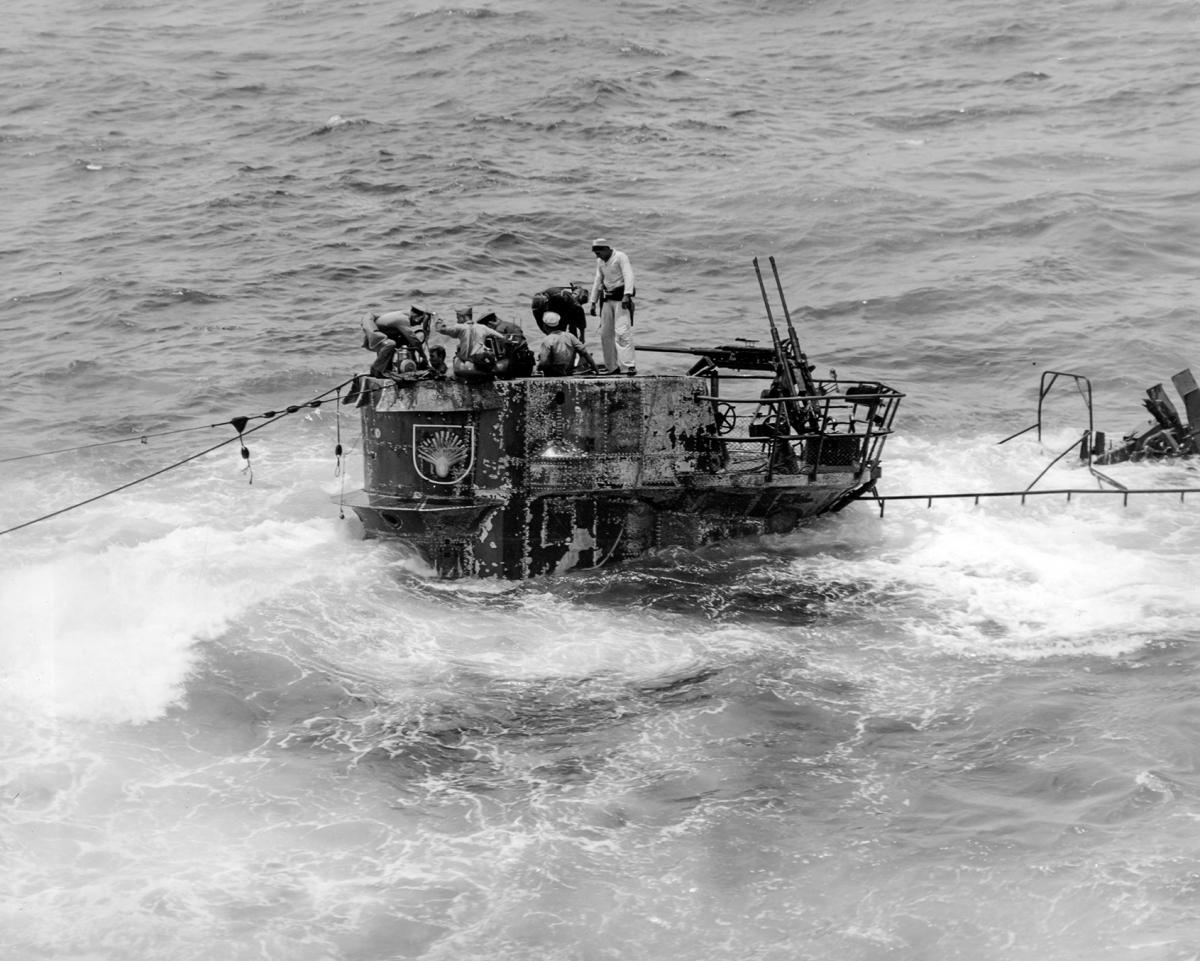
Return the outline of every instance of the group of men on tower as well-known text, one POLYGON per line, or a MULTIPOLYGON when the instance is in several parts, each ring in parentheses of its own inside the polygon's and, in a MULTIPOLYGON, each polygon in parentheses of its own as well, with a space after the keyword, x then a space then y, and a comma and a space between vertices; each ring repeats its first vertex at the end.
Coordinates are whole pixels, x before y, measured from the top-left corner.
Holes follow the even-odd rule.
POLYGON ((485 310, 476 318, 472 307, 457 309, 455 322, 449 322, 418 304, 409 309, 367 314, 363 321, 364 346, 377 354, 369 372, 376 377, 395 375, 416 379, 451 375, 462 380, 503 379, 532 376, 535 369, 545 376, 568 376, 578 372, 608 375, 636 375, 633 333, 635 278, 628 256, 610 245, 605 238, 597 238, 591 247, 597 263, 591 290, 577 283, 549 287, 534 295, 530 310, 543 336, 535 358, 520 324, 501 320, 493 310, 485 310), (603 368, 597 365, 584 343, 588 315, 599 317, 603 368), (431 332, 458 340, 453 357, 447 360, 446 347, 428 344, 431 332))

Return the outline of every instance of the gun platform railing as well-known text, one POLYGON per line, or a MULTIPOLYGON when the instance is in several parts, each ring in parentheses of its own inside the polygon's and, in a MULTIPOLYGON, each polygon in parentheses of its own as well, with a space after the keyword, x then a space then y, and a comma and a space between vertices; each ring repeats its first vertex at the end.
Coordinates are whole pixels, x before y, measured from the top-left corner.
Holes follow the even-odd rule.
POLYGON ((901 393, 876 382, 846 383, 829 380, 810 380, 814 392, 798 390, 794 393, 781 391, 778 379, 757 375, 718 374, 715 369, 702 372, 709 380, 709 392, 697 398, 712 403, 718 440, 730 462, 751 471, 765 469, 769 476, 779 473, 817 475, 823 472, 848 472, 857 477, 877 469, 886 438, 891 435, 901 393), (769 381, 769 387, 753 397, 720 392, 723 381, 769 381), (801 404, 806 414, 803 430, 795 430, 796 420, 786 415, 801 404))

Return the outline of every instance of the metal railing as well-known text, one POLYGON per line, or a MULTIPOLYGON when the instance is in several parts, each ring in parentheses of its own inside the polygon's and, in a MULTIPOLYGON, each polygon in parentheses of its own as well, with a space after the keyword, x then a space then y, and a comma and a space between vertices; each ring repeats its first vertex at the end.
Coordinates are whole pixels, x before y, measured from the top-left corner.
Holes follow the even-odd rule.
POLYGON ((718 440, 733 461, 745 463, 766 458, 763 467, 768 473, 807 473, 813 476, 823 471, 845 471, 857 476, 879 464, 885 439, 894 432, 893 423, 903 394, 876 382, 847 383, 830 380, 812 381, 813 391, 780 392, 778 378, 765 378, 761 375, 718 375, 716 371, 708 371, 709 392, 696 398, 712 403, 718 440), (720 393, 722 380, 769 380, 770 386, 755 397, 720 393), (787 412, 803 404, 806 429, 796 430, 787 412))
POLYGON ((1181 503, 1186 503, 1186 494, 1200 495, 1200 488, 1179 488, 1113 489, 1098 487, 1094 488, 1067 488, 1036 490, 971 492, 926 494, 880 495, 873 493, 865 499, 878 503, 881 518, 887 503, 894 501, 926 501, 926 508, 931 508, 934 501, 947 500, 972 500, 977 507, 983 499, 1019 498, 1021 506, 1031 497, 1054 496, 1064 496, 1069 503, 1074 496, 1101 495, 1122 497, 1122 506, 1128 506, 1130 497, 1136 495, 1178 495, 1181 503))
POLYGON ((1088 425, 1080 440, 1071 444, 1067 449, 1053 459, 1034 479, 1025 490, 1030 490, 1054 465, 1074 449, 1078 448, 1082 460, 1090 473, 1101 487, 1106 484, 1117 491, 1126 490, 1125 486, 1095 468, 1093 461, 1096 434, 1094 428, 1093 393, 1090 379, 1085 376, 1069 372, 1047 370, 1041 375, 1037 407, 1037 418, 1035 423, 997 442, 998 446, 1036 429, 1039 442, 1041 442, 1045 399, 1062 377, 1071 380, 1083 398, 1087 414, 1088 425))

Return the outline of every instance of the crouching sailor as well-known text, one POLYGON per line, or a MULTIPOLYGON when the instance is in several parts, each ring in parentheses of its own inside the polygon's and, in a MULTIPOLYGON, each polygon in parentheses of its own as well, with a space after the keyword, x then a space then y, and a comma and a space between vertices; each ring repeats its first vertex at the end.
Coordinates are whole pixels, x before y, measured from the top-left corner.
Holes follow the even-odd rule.
POLYGON ((537 366, 545 376, 561 377, 573 375, 577 357, 585 365, 589 372, 596 373, 597 369, 595 362, 582 343, 574 334, 562 329, 562 320, 556 312, 546 311, 538 324, 549 332, 540 344, 537 366))
POLYGON ((442 335, 457 339, 458 344, 453 362, 453 373, 456 378, 469 381, 495 378, 498 357, 503 353, 505 345, 503 336, 486 326, 476 323, 465 312, 459 314, 460 322, 446 322, 434 314, 433 329, 442 335))
POLYGON ((402 374, 410 374, 430 366, 425 348, 432 313, 414 304, 407 313, 400 310, 391 311, 381 314, 369 313, 364 317, 361 325, 364 331, 363 347, 376 351, 376 359, 369 370, 372 376, 383 377, 393 372, 394 367, 402 374))
POLYGON ((582 342, 586 342, 586 314, 583 306, 589 301, 589 290, 581 285, 572 283, 566 286, 557 286, 549 287, 534 295, 531 305, 532 316, 544 335, 550 333, 543 321, 544 314, 549 311, 555 313, 561 318, 563 327, 582 342))
MULTIPOLYGON (((502 320, 494 312, 488 310, 476 322, 494 331, 503 339, 504 349, 498 356, 496 374, 499 378, 506 379, 531 376, 534 364, 534 359, 523 330, 519 324, 502 320)), ((462 311, 458 312, 461 320, 462 311)))

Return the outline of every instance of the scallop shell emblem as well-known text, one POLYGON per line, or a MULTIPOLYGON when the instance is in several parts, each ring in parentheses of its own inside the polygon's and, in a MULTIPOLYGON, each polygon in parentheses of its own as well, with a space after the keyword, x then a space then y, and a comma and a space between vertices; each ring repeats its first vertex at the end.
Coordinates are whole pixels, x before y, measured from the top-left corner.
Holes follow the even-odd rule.
POLYGON ((415 450, 418 471, 425 479, 437 483, 456 483, 463 478, 469 469, 472 458, 471 439, 462 429, 443 429, 429 430, 417 444, 415 450))

